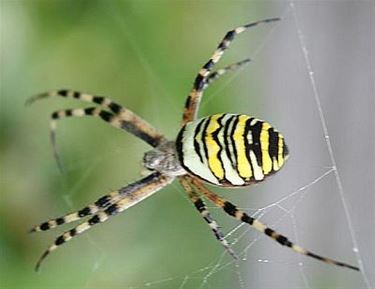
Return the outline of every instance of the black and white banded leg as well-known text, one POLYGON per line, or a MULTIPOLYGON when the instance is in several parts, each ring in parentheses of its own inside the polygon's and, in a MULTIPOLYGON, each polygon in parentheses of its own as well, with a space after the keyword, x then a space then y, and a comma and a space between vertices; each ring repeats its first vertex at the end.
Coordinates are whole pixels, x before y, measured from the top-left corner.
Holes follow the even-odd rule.
POLYGON ((221 41, 211 57, 202 67, 199 71, 195 79, 192 90, 186 100, 185 107, 183 115, 183 120, 182 125, 195 119, 199 108, 199 104, 201 99, 206 81, 214 66, 221 58, 225 51, 229 47, 235 36, 245 31, 250 28, 262 23, 267 23, 281 20, 278 18, 272 18, 255 22, 238 27, 226 33, 222 41, 221 41))
POLYGON ((64 233, 57 238, 53 244, 49 246, 47 250, 42 254, 36 265, 35 270, 38 271, 43 260, 53 251, 63 244, 71 240, 72 238, 81 234, 97 224, 105 222, 108 218, 121 212, 135 205, 141 201, 155 193, 159 190, 172 182, 175 178, 161 175, 158 171, 148 176, 127 186, 120 189, 122 197, 116 202, 97 212, 87 221, 80 224, 74 228, 64 233))
POLYGON ((238 258, 234 251, 230 247, 230 245, 225 238, 224 234, 222 232, 220 227, 214 219, 213 219, 204 202, 194 190, 194 188, 189 184, 189 179, 184 177, 179 178, 181 184, 186 192, 187 192, 190 199, 194 206, 209 226, 214 234, 216 238, 223 246, 226 250, 233 258, 238 259, 238 258))
POLYGON ((239 69, 250 62, 251 60, 248 58, 243 60, 229 65, 221 69, 219 69, 210 73, 207 78, 203 88, 203 90, 207 89, 210 84, 228 72, 237 70, 239 69))
POLYGON ((221 208, 229 215, 235 218, 240 221, 248 224, 255 229, 271 238, 280 244, 280 245, 288 247, 294 251, 300 254, 308 256, 326 263, 348 268, 354 270, 359 271, 359 268, 348 264, 325 257, 319 255, 306 250, 298 245, 293 243, 286 237, 278 233, 264 224, 258 220, 250 216, 238 208, 233 204, 227 200, 218 196, 207 188, 199 181, 193 178, 192 181, 193 185, 201 192, 211 201, 217 206, 221 208))
POLYGON ((35 232, 46 231, 57 227, 58 226, 66 224, 77 221, 88 216, 95 214, 101 210, 102 210, 113 204, 122 198, 122 189, 115 191, 101 197, 93 203, 86 206, 77 211, 69 213, 63 216, 57 218, 51 219, 36 226, 31 229, 30 232, 35 232))
POLYGON ((150 124, 130 110, 123 107, 109 98, 102 96, 97 96, 72 90, 61 89, 39 94, 27 99, 26 104, 30 104, 38 100, 55 96, 67 98, 72 98, 90 103, 95 103, 100 107, 108 110, 116 121, 117 122, 121 123, 121 128, 143 140, 152 146, 155 147, 165 140, 164 136, 160 133, 150 124))

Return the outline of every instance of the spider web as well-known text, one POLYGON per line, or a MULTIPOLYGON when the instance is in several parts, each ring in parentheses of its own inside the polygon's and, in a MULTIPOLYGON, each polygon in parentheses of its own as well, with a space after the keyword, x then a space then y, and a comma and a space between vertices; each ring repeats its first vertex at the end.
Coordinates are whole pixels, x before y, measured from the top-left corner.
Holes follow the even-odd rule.
MULTIPOLYGON (((240 207, 254 217, 259 218, 271 227, 281 232, 287 231, 286 235, 294 241, 307 249, 318 252, 325 256, 333 257, 359 266, 361 270, 360 277, 354 276, 356 282, 360 282, 357 288, 371 288, 371 282, 362 255, 366 252, 361 252, 349 202, 340 171, 338 166, 329 128, 316 75, 305 32, 300 22, 299 3, 289 2, 282 16, 283 21, 293 23, 296 34, 294 36, 298 44, 303 61, 302 65, 307 79, 309 91, 305 95, 311 95, 313 106, 315 120, 319 123, 320 132, 316 132, 322 140, 328 155, 328 164, 322 165, 326 160, 319 160, 320 166, 314 168, 313 173, 302 179, 293 179, 294 184, 300 184, 294 189, 279 186, 280 178, 267 187, 265 194, 270 194, 271 189, 276 194, 265 199, 252 201, 254 207, 245 207, 242 202, 240 207), (309 233, 304 224, 309 224, 316 228, 320 226, 304 218, 300 208, 312 210, 307 204, 311 201, 316 202, 317 198, 324 201, 327 196, 320 195, 314 199, 312 195, 327 187, 332 189, 332 194, 336 194, 331 202, 340 200, 334 204, 340 212, 341 222, 345 223, 342 235, 346 241, 336 252, 325 251, 320 253, 319 246, 314 246, 314 229, 309 233), (301 240, 303 234, 310 236, 313 240, 309 244, 307 239, 301 240)), ((148 280, 147 276, 140 284, 127 284, 120 288, 177 288, 181 289, 198 288, 220 288, 221 275, 230 276, 234 279, 230 288, 263 288, 259 280, 270 277, 264 272, 274 273, 280 277, 286 272, 295 279, 275 282, 273 288, 317 288, 316 281, 311 279, 309 273, 326 270, 332 274, 339 274, 337 278, 344 278, 346 273, 337 267, 331 268, 324 264, 303 256, 299 256, 273 243, 244 224, 238 224, 231 227, 226 234, 226 238, 240 257, 239 262, 229 258, 224 251, 214 259, 194 270, 178 275, 167 276, 158 280, 148 280), (281 270, 276 267, 287 267, 287 270, 281 270), (248 275, 253 270, 254 274, 248 275)), ((92 278, 101 266, 105 256, 105 250, 88 234, 87 238, 95 251, 96 260, 84 286, 86 288, 93 288, 92 278)), ((100 163, 100 157, 93 161, 74 187, 70 187, 64 198, 67 203, 73 207, 70 200, 75 191, 98 163, 100 163)), ((235 79, 239 73, 235 73, 222 82, 214 92, 207 95, 202 104, 207 105, 211 101, 235 79)), ((270 28, 263 44, 259 45, 252 56, 255 63, 271 37, 275 36, 276 32, 283 23, 270 28)), ((151 77, 157 78, 140 52, 140 58, 151 77)), ((208 207, 217 216, 221 213, 214 207, 208 207)), ((177 184, 173 188, 180 191, 180 195, 186 197, 177 184)), ((331 221, 328 217, 323 225, 328 228, 331 221)), ((124 152, 119 150, 111 153, 116 155, 124 152)), ((320 203, 311 204, 319 209, 320 203)), ((330 238, 323 238, 321 245, 330 238)), ((155 113, 158 105, 155 100, 155 113)), ((136 51, 138 45, 133 42, 136 51)), ((132 43, 131 35, 127 36, 132 43)), ((81 166, 76 161, 74 165, 81 166)), ((316 272, 314 276, 320 276, 316 272)))

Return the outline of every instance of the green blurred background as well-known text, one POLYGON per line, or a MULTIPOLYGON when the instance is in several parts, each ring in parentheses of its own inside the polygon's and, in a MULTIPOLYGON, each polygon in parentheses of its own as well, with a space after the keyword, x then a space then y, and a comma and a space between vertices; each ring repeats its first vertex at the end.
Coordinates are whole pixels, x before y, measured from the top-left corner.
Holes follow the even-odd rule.
MULTIPOLYGON (((1 228, 0 237, 1 255, 0 264, 0 288, 201 288, 247 288, 253 285, 277 287, 267 283, 270 268, 249 253, 246 260, 236 267, 211 235, 210 231, 195 211, 178 184, 174 184, 147 200, 65 245, 48 257, 38 274, 32 270, 41 253, 61 230, 31 235, 27 234, 28 229, 37 223, 79 208, 111 190, 116 189, 139 178, 141 155, 149 148, 143 142, 96 119, 89 118, 64 120, 58 123, 58 147, 67 172, 61 176, 53 159, 48 134, 48 122, 51 111, 62 108, 86 107, 82 103, 64 99, 51 99, 39 102, 30 107, 23 106, 26 98, 34 94, 57 88, 70 88, 99 95, 109 96, 146 119, 172 139, 177 135, 184 102, 200 65, 206 61, 225 32, 238 25, 263 18, 280 16, 287 11, 287 2, 208 1, 7 1, 1 0, 1 108, 0 123, 1 199, 0 206, 1 228), (254 280, 247 280, 247 272, 258 266, 263 266, 254 280)), ((288 110, 288 104, 274 107, 274 99, 278 92, 268 88, 273 64, 269 57, 277 60, 281 33, 273 33, 274 25, 262 27, 240 37, 226 55, 221 66, 257 54, 257 60, 240 72, 225 76, 207 91, 200 114, 205 115, 226 111, 262 115, 294 138, 289 121, 293 123, 293 110, 288 110)), ((339 271, 340 276, 326 275, 312 275, 309 286, 318 289, 321 283, 325 288, 359 282, 357 277, 348 277, 353 283, 340 280, 346 272, 339 271)), ((252 212, 272 200, 271 196, 262 202, 253 201, 249 194, 233 194, 215 189, 252 212)), ((241 253, 254 238, 260 237, 240 228, 234 232, 231 241, 241 240, 235 247, 241 253)), ((288 262, 281 258, 275 262, 280 268, 291 265, 290 274, 298 272, 298 257, 288 262)), ((213 210, 226 232, 235 227, 236 223, 213 210)), ((355 258, 350 257, 350 245, 334 255, 355 262, 355 258)), ((285 173, 284 177, 295 183, 294 189, 304 185, 303 181, 295 182, 291 174, 285 173)), ((266 242, 265 249, 283 250, 270 242, 266 242)), ((302 278, 292 286, 308 287, 302 278)), ((296 170, 301 170, 304 161, 297 158, 296 170)), ((271 186, 256 189, 263 194, 270 190, 271 186)), ((276 223, 280 216, 276 214, 270 220, 276 223)), ((324 168, 325 163, 319 160, 318 169, 324 168)), ((280 177, 271 180, 275 184, 281 181, 280 177)), ((306 181, 311 182, 315 177, 307 176, 306 181)), ((288 43, 283 43, 283 49, 288 50, 288 43)), ((279 80, 283 78, 283 72, 278 73, 279 80)), ((264 258, 273 260, 272 254, 264 258)), ((325 253, 332 254, 328 248, 325 253)))

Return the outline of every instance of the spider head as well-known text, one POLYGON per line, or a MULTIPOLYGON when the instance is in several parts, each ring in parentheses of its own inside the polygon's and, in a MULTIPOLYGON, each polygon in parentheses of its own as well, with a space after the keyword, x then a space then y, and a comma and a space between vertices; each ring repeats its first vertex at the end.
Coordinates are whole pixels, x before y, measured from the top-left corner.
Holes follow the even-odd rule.
POLYGON ((186 174, 186 171, 182 167, 179 162, 176 154, 175 143, 171 141, 169 141, 159 145, 159 146, 152 150, 145 153, 143 159, 143 166, 149 170, 154 171, 158 171, 164 174, 172 176, 177 176, 186 174))

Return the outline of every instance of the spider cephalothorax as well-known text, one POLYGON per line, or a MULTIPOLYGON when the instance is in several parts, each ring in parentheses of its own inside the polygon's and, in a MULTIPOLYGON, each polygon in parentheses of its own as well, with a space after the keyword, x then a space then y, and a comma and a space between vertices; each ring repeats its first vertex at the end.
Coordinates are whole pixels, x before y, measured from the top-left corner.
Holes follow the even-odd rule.
POLYGON ((204 184, 205 181, 218 186, 239 187, 262 181, 268 176, 278 171, 284 164, 288 156, 288 150, 282 135, 268 123, 245 115, 235 114, 217 114, 196 120, 199 104, 204 91, 214 80, 229 71, 234 70, 249 62, 249 58, 213 72, 213 68, 235 37, 249 28, 259 24, 280 20, 276 18, 259 21, 235 28, 227 33, 211 57, 202 67, 196 77, 191 91, 186 101, 181 128, 176 141, 167 141, 165 137, 147 122, 134 113, 108 98, 65 89, 44 93, 31 98, 29 102, 52 96, 69 97, 95 104, 95 106, 83 109, 67 109, 54 112, 51 117, 51 137, 56 158, 58 160, 55 142, 56 121, 61 118, 91 116, 99 118, 117 128, 127 131, 155 148, 146 153, 143 160, 144 166, 152 171, 149 175, 133 183, 101 197, 96 201, 77 211, 45 222, 33 228, 32 231, 43 231, 87 217, 88 219, 72 229, 59 236, 51 246, 46 250, 37 263, 36 270, 48 254, 81 233, 136 204, 168 185, 177 178, 197 210, 210 227, 214 235, 232 256, 236 257, 216 222, 211 216, 203 201, 202 196, 234 218, 249 225, 282 245, 290 248, 296 252, 324 262, 352 269, 359 270, 357 267, 321 256, 304 249, 238 208, 233 204, 210 191, 204 184))
POLYGON ((177 155, 176 146, 174 141, 167 141, 162 143, 152 150, 145 153, 143 159, 143 163, 144 167, 152 171, 153 170, 163 173, 170 176, 179 176, 187 174, 185 170, 181 165, 177 155))

